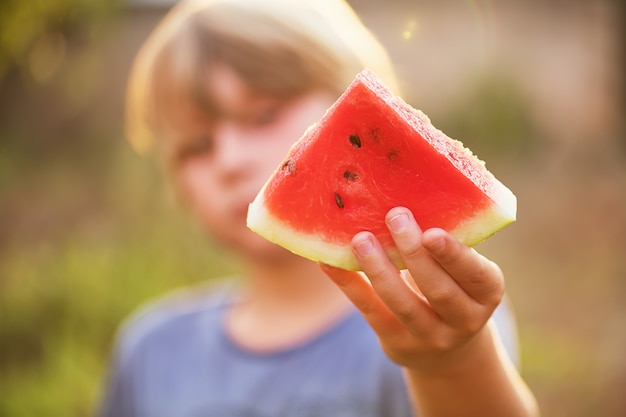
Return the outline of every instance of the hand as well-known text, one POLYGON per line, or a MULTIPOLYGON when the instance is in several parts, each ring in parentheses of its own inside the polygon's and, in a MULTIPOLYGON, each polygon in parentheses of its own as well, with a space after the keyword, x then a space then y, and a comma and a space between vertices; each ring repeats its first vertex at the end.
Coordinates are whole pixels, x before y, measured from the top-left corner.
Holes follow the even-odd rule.
POLYGON ((353 250, 365 274, 322 265, 324 272, 338 285, 361 312, 378 336, 382 347, 388 356, 399 365, 420 372, 442 372, 458 370, 469 358, 472 345, 479 346, 491 336, 476 337, 489 332, 488 321, 503 297, 504 289, 503 275, 499 267, 472 249, 462 244, 446 231, 439 229, 430 229, 422 232, 410 211, 402 206, 389 211, 385 220, 407 269, 400 271, 392 264, 374 235, 368 232, 357 233, 352 240, 353 250))

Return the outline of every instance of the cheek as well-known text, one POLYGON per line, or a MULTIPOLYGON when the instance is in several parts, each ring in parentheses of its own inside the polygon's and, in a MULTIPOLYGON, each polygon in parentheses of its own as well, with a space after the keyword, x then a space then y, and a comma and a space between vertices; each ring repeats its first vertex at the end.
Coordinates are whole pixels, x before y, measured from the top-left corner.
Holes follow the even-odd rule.
POLYGON ((271 144, 265 146, 260 149, 258 154, 261 156, 260 160, 264 167, 267 178, 282 161, 287 154, 292 145, 297 139, 298 137, 289 134, 283 130, 281 130, 272 137, 271 144))
POLYGON ((271 169, 268 175, 273 171, 284 158, 293 144, 302 136, 307 128, 312 124, 318 121, 323 114, 326 108, 325 104, 321 104, 316 106, 297 106, 284 114, 279 122, 271 128, 269 132, 266 132, 266 136, 271 138, 271 146, 265 146, 262 151, 264 154, 264 161, 271 165, 271 169))
POLYGON ((255 131, 250 136, 251 140, 247 144, 245 152, 249 153, 249 180, 256 183, 259 190, 263 184, 279 165, 287 154, 292 145, 299 137, 302 133, 304 128, 298 125, 290 126, 286 123, 282 123, 276 125, 255 131))
POLYGON ((179 195, 185 206, 193 212, 197 214, 203 213, 210 209, 212 205, 207 203, 211 200, 216 191, 216 187, 211 180, 213 177, 209 171, 200 164, 189 163, 179 168, 175 174, 176 184, 179 195))

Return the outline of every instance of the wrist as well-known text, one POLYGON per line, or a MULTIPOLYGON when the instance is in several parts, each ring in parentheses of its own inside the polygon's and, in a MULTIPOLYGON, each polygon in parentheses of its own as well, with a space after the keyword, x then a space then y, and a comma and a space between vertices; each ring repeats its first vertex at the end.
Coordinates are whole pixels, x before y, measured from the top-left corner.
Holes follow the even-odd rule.
POLYGON ((423 416, 474 416, 479 415, 484 417, 497 416, 509 416, 538 417, 539 412, 536 400, 507 356, 496 332, 492 325, 488 324, 471 340, 457 351, 425 368, 405 368, 405 375, 410 395, 419 414, 423 416))
POLYGON ((445 353, 434 355, 423 362, 420 366, 410 367, 405 367, 405 371, 410 379, 417 379, 458 378, 478 372, 490 366, 501 363, 501 344, 494 335, 494 330, 489 322, 477 333, 470 339, 455 349, 445 353))

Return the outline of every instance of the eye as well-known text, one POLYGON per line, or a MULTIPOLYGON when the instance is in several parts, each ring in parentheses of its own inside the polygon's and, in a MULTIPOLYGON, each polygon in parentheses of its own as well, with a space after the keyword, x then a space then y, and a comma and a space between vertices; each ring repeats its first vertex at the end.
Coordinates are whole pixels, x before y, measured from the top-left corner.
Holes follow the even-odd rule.
POLYGON ((189 141, 181 146, 178 153, 178 159, 183 160, 195 157, 197 157, 209 154, 213 151, 214 145, 214 141, 210 136, 206 135, 207 136, 201 136, 189 141))
POLYGON ((281 107, 278 103, 273 103, 271 104, 267 104, 261 107, 254 113, 252 121, 254 125, 261 126, 268 125, 274 122, 278 117, 280 113, 281 107))

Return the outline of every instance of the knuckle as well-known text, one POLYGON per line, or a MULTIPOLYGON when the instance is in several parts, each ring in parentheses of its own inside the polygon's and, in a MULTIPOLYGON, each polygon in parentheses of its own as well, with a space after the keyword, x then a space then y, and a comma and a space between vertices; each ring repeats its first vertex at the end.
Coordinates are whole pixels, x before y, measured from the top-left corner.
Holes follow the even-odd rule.
POLYGON ((369 301, 361 301, 356 305, 359 311, 365 316, 369 316, 375 314, 378 310, 376 303, 369 301))
POLYGON ((438 337, 433 337, 430 343, 431 347, 435 352, 444 353, 452 350, 457 343, 457 337, 452 334, 448 332, 443 332, 436 336, 438 337))
POLYGON ((462 325, 457 328, 460 336, 465 337, 469 337, 475 334, 482 329, 485 325, 489 317, 486 318, 481 315, 472 315, 467 318, 462 325))
POLYGON ((504 294, 505 288, 503 275, 499 267, 494 263, 489 261, 478 266, 472 274, 464 281, 463 286, 469 294, 473 294, 474 298, 482 305, 498 305, 504 294))
POLYGON ((398 245, 398 249, 403 257, 406 259, 414 259, 423 256, 425 250, 423 246, 422 246, 420 242, 410 242, 403 245, 398 245))
POLYGON ((414 361, 416 357, 416 352, 421 352, 424 347, 422 342, 417 341, 413 335, 409 333, 402 333, 391 340, 381 341, 381 346, 383 350, 392 361, 402 365, 414 361))
POLYGON ((458 296, 457 292, 451 288, 447 286, 441 286, 434 288, 428 292, 426 296, 430 303, 438 306, 442 307, 456 303, 458 296))
MULTIPOLYGON (((501 302, 505 292, 505 284, 503 275, 500 269, 495 263, 491 262, 490 265, 490 274, 489 278, 484 278, 483 280, 484 290, 481 302, 483 305, 496 306, 501 302)), ((483 273, 487 274, 487 267, 485 267, 483 273)))
POLYGON ((385 266, 379 263, 373 263, 366 265, 367 264, 362 265, 363 271, 366 275, 370 282, 375 283, 380 281, 384 281, 384 278, 389 274, 385 266))
POLYGON ((394 313, 399 320, 404 323, 408 323, 412 322, 415 317, 415 310, 412 306, 405 304, 400 304, 395 306, 394 307, 394 313))

